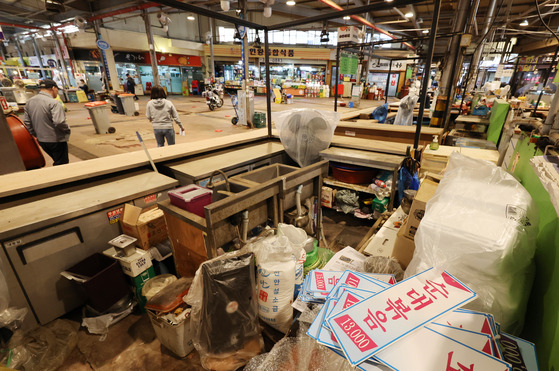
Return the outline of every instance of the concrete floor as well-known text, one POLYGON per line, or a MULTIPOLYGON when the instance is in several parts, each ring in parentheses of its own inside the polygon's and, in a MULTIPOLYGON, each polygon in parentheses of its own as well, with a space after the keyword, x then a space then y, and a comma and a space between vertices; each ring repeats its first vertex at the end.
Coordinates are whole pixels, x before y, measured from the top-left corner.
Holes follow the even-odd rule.
MULTIPOLYGON (((142 149, 135 132, 139 131, 148 149, 156 147, 152 126, 145 116, 145 107, 149 99, 149 96, 140 96, 139 105, 139 116, 132 117, 108 112, 109 119, 116 132, 112 134, 96 134, 95 130, 88 111, 82 103, 65 103, 68 109, 67 116, 67 122, 71 128, 72 132, 69 143, 70 162, 76 162, 94 158, 141 150, 142 149)), ((230 98, 226 95, 223 107, 211 112, 201 96, 170 96, 169 98, 175 105, 186 132, 186 136, 178 136, 178 126, 175 125, 176 143, 186 143, 215 138, 241 133, 247 130, 268 130, 266 129, 249 129, 245 126, 231 125, 231 119, 235 114, 230 98)), ((317 108, 323 110, 333 111, 334 98, 299 98, 295 97, 294 104, 272 104, 272 112, 278 112, 295 108, 317 108)), ((379 101, 362 100, 359 108, 338 107, 338 112, 344 113, 377 106, 385 102, 379 101)), ((266 102, 264 96, 256 96, 255 101, 255 111, 266 112, 266 102)), ((52 161, 48 155, 44 154, 47 166, 52 166, 52 161)), ((348 102, 347 98, 339 101, 348 102)))
MULTIPOLYGON (((107 371, 132 370, 202 370, 199 356, 196 351, 181 359, 175 356, 158 341, 146 314, 133 313, 118 323, 112 326, 105 340, 100 341, 101 336, 89 334, 84 327, 80 328, 81 311, 77 310, 64 317, 72 322, 77 330, 77 344, 58 370, 84 371, 89 370, 107 371)), ((68 103, 67 121, 72 130, 69 144, 70 162, 76 162, 128 152, 142 150, 135 133, 139 131, 148 149, 156 146, 151 124, 145 117, 145 107, 150 97, 144 96, 139 99, 140 116, 132 117, 109 113, 111 125, 117 129, 115 133, 102 135, 96 134, 88 112, 81 103, 68 103)), ((204 99, 199 96, 172 96, 168 98, 175 104, 186 131, 186 136, 176 136, 176 143, 186 143, 240 133, 249 129, 244 126, 233 126, 230 119, 235 115, 230 99, 226 97, 224 106, 214 111, 208 109, 204 99)), ((324 215, 324 225, 325 237, 333 251, 337 251, 348 245, 355 247, 368 230, 371 223, 343 215, 329 212, 324 215)), ((272 104, 272 111, 276 112, 296 108, 309 107, 333 111, 333 98, 295 98, 293 105, 272 104)), ((363 100, 359 108, 339 107, 338 112, 345 112, 378 106, 385 102, 363 100)), ((258 96, 255 100, 255 111, 266 111, 265 98, 258 96)), ((48 166, 52 166, 52 160, 44 153, 48 166)))

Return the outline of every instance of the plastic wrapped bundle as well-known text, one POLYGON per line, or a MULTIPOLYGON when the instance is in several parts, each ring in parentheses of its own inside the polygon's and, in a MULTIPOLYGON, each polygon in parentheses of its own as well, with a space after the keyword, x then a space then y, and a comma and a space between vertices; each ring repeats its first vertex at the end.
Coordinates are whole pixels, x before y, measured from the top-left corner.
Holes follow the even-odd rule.
POLYGON ((254 254, 235 252, 204 262, 197 271, 193 283, 185 301, 192 306, 191 317, 191 326, 194 346, 200 354, 202 365, 205 369, 216 370, 235 370, 244 365, 253 357, 259 354, 263 348, 263 342, 258 321, 258 314, 255 290, 254 254))
POLYGON ((411 94, 404 97, 400 102, 399 108, 396 117, 394 121, 394 125, 412 126, 413 122, 413 110, 419 98, 417 95, 411 95, 411 94))
POLYGON ((274 114, 274 122, 279 132, 280 139, 288 155, 302 167, 310 165, 320 160, 319 152, 329 147, 333 137, 334 131, 340 118, 341 114, 336 112, 321 111, 316 109, 295 109, 274 114))
POLYGON ((406 278, 433 266, 442 268, 461 280, 478 294, 478 299, 466 306, 471 309, 492 313, 506 332, 517 333, 521 331, 527 302, 533 278, 533 260, 538 224, 538 212, 528 192, 506 171, 489 162, 472 159, 454 152, 451 156, 443 178, 434 196, 426 205, 426 211, 415 237, 416 248, 414 256, 405 273, 406 278))

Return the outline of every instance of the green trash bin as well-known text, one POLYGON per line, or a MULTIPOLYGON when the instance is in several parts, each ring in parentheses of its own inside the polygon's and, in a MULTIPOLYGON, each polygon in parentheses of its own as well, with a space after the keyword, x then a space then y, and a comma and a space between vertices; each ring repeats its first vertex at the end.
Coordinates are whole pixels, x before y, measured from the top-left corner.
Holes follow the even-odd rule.
POLYGON ((253 118, 253 123, 255 127, 256 128, 262 128, 266 127, 266 114, 263 112, 255 112, 253 118))

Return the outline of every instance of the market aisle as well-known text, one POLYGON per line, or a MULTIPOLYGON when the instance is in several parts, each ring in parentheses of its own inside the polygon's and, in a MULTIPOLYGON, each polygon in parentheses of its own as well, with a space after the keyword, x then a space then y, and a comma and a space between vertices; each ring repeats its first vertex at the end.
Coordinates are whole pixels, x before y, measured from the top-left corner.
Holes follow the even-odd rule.
MULTIPOLYGON (((149 96, 141 96, 139 102, 139 116, 127 116, 108 112, 109 119, 116 132, 112 134, 96 134, 95 130, 88 111, 81 103, 68 103, 67 122, 72 130, 69 144, 70 162, 76 162, 101 157, 142 150, 141 146, 136 136, 136 131, 139 132, 148 148, 156 148, 152 126, 145 116, 145 107, 149 99, 149 96)), ((186 131, 186 136, 178 136, 178 126, 175 126, 177 144, 188 143, 242 133, 249 130, 246 126, 232 125, 230 119, 236 115, 228 95, 224 99, 224 107, 211 112, 201 96, 170 96, 169 98, 175 105, 186 131)), ((333 111, 334 98, 294 98, 294 104, 272 104, 272 113, 297 108, 314 108, 333 111)), ((362 100, 360 108, 339 107, 338 112, 344 113, 378 106, 385 101, 376 101, 362 100)), ((255 101, 255 111, 266 112, 265 96, 256 96, 255 101)), ((47 166, 52 166, 52 160, 46 155, 47 166)), ((264 128, 255 130, 268 130, 264 128)))

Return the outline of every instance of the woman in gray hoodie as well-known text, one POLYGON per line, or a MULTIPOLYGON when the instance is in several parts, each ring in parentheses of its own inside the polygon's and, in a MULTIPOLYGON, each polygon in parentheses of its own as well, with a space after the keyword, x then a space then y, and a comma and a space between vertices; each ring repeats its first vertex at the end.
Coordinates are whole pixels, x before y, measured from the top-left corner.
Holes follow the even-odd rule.
POLYGON ((151 99, 146 106, 146 115, 152 124, 154 129, 155 136, 158 147, 164 147, 166 137, 168 145, 175 145, 175 133, 173 129, 173 119, 183 132, 184 130, 176 109, 172 102, 166 99, 166 93, 162 86, 154 86, 151 90, 151 99))

